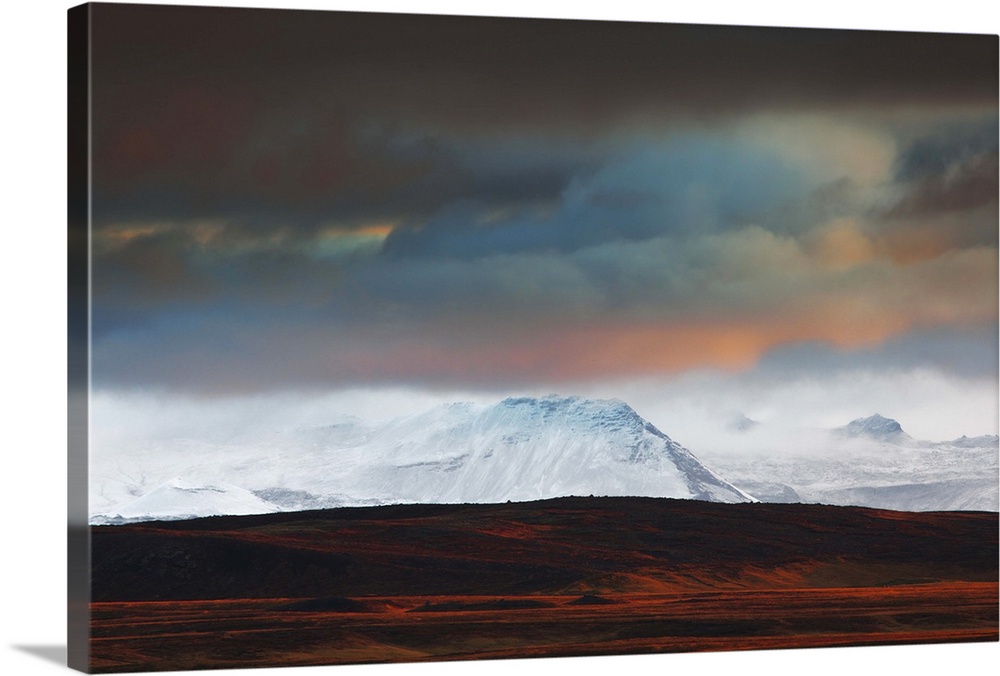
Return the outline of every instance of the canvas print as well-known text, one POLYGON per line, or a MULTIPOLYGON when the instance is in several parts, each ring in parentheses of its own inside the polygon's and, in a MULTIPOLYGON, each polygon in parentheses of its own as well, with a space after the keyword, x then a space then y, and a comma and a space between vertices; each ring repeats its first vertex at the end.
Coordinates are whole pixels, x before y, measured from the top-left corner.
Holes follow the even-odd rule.
POLYGON ((109 4, 70 9, 70 661, 78 669, 108 672, 984 641, 998 640, 998 36, 109 4))

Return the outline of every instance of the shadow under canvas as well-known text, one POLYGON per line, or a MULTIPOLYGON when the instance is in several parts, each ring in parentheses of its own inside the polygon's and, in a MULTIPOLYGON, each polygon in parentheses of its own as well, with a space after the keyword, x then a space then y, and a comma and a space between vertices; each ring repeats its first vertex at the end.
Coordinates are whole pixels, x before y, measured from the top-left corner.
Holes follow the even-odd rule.
POLYGON ((23 652, 30 654, 47 661, 63 666, 67 664, 67 645, 14 645, 12 647, 23 652))

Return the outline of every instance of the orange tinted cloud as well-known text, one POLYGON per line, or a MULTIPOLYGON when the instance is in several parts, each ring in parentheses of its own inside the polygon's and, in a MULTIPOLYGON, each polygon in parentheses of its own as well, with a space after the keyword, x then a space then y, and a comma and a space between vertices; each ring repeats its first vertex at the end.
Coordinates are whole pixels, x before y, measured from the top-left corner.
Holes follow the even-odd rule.
POLYGON ((135 225, 125 225, 106 228, 95 235, 95 244, 109 248, 116 248, 124 245, 137 238, 148 237, 167 231, 171 227, 160 224, 137 224, 135 225))
POLYGON ((366 238, 385 239, 399 223, 393 222, 376 222, 362 225, 358 227, 348 227, 340 225, 334 225, 323 229, 319 233, 320 239, 334 239, 347 237, 354 238, 362 237, 366 238))
MULTIPOLYGON (((848 325, 832 314, 827 317, 812 317, 774 321, 766 320, 656 326, 586 327, 549 331, 525 341, 506 339, 490 345, 443 345, 435 341, 413 341, 376 352, 363 348, 353 353, 347 361, 357 377, 370 377, 377 374, 392 378, 450 381, 568 382, 606 377, 621 377, 676 373, 697 368, 713 368, 736 371, 752 368, 765 353, 778 346, 803 341, 827 341, 841 348, 858 348, 878 344, 906 329, 905 324, 897 318, 848 325)), ((338 361, 346 355, 338 350, 338 361)))
POLYGON ((779 345, 803 341, 826 340, 840 347, 853 348, 876 344, 906 328, 899 321, 892 318, 877 322, 846 324, 833 314, 827 317, 820 316, 771 320, 750 320, 657 326, 607 327, 565 334, 545 343, 521 347, 510 355, 495 355, 513 368, 525 366, 560 380, 577 380, 609 375, 637 375, 676 372, 707 367, 738 371, 750 368, 769 350, 779 345))
POLYGON ((973 326, 997 321, 997 289, 982 282, 997 277, 995 252, 985 249, 952 253, 922 264, 902 268, 878 261, 861 270, 868 275, 778 305, 763 305, 755 312, 694 312, 683 318, 641 321, 605 319, 526 325, 476 324, 427 327, 395 339, 388 336, 347 352, 337 351, 338 370, 348 367, 358 379, 377 374, 385 378, 496 382, 566 382, 599 378, 670 374, 698 368, 715 368, 734 371, 750 369, 772 348, 802 342, 823 342, 845 350, 873 347, 913 329, 941 326, 973 326))
POLYGON ((807 244, 821 265, 834 269, 844 269, 873 259, 876 253, 873 243, 863 231, 857 219, 849 218, 840 218, 830 222, 816 232, 807 244))

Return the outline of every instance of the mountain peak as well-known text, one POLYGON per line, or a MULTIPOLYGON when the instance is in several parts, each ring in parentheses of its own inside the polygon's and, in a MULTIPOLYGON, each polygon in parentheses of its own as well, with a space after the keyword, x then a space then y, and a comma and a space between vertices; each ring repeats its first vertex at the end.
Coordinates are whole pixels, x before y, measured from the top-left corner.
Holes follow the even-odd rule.
POLYGON ((911 439, 911 437, 903 431, 900 425, 896 420, 884 417, 877 413, 868 417, 853 420, 846 425, 835 430, 838 435, 850 438, 866 438, 879 441, 898 442, 911 439))
POLYGON ((613 424, 618 427, 629 427, 641 430, 648 424, 631 406, 619 399, 592 399, 576 396, 547 395, 543 397, 511 397, 503 400, 495 407, 497 410, 508 411, 524 418, 534 420, 536 424, 559 424, 572 425, 576 423, 589 426, 593 425, 604 426, 613 424))
POLYGON ((756 428, 761 422, 751 419, 742 413, 734 412, 729 415, 729 420, 726 425, 726 429, 732 432, 744 433, 756 428))

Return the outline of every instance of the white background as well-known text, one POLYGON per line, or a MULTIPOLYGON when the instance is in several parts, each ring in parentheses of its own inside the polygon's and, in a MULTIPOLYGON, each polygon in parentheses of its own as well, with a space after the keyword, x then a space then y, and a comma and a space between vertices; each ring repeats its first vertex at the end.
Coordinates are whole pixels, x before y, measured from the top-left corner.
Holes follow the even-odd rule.
MULTIPOLYGON (((0 197, 3 201, 0 269, 3 318, 0 330, 3 381, 0 492, 5 535, 2 539, 2 638, 0 674, 23 675, 59 673, 65 669, 65 418, 65 25, 65 11, 74 3, 51 0, 18 0, 6 3, 0 23, 3 77, 0 197)), ((692 2, 509 0, 311 1, 217 2, 197 4, 641 20, 682 22, 998 33, 999 2, 950 0, 927 3, 841 0, 821 7, 809 2, 699 0, 692 2)), ((533 660, 413 665, 317 667, 304 672, 286 669, 238 670, 231 674, 335 674, 342 676, 494 675, 515 670, 524 676, 572 670, 585 675, 619 671, 635 675, 738 672, 747 676, 785 674, 936 674, 995 669, 1000 662, 1000 644, 983 644, 533 660)))

